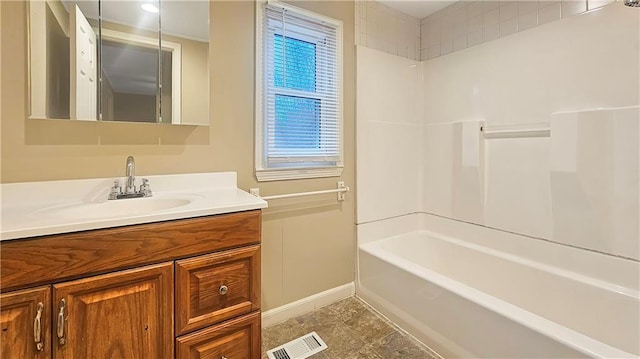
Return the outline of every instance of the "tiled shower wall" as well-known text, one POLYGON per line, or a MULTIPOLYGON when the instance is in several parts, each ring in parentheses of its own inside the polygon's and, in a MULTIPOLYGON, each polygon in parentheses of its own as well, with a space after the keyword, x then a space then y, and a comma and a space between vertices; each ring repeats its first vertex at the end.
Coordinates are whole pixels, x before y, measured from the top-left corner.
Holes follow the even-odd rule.
POLYGON ((482 43, 490 41, 554 21, 579 14, 605 5, 614 2, 614 0, 561 0, 521 1, 459 1, 421 20, 421 34, 420 59, 424 61, 482 43))
POLYGON ((375 1, 356 1, 355 14, 355 41, 356 45, 361 45, 395 55, 415 60, 420 60, 420 19, 410 16, 375 1))
POLYGON ((356 1, 355 35, 357 44, 409 59, 424 61, 444 55, 564 18, 576 15, 611 3, 616 0, 567 0, 509 1, 464 0, 455 3, 423 19, 417 19, 375 1, 356 1))

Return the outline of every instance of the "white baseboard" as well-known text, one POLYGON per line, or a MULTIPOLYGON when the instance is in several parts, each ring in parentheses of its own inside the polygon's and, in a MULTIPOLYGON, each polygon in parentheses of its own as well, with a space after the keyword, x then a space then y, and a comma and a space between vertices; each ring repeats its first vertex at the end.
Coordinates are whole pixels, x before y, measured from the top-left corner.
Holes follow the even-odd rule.
POLYGON ((353 296, 355 293, 355 284, 353 282, 324 291, 270 310, 262 313, 262 328, 266 328, 294 317, 301 315, 343 299, 353 296))

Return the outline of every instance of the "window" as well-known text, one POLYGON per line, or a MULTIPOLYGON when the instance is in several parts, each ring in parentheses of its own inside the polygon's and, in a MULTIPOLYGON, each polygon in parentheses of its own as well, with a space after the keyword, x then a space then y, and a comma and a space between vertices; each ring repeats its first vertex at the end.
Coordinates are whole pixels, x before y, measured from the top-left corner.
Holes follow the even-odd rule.
POLYGON ((341 176, 342 169, 342 22, 282 3, 269 1, 258 3, 256 82, 256 174, 259 181, 336 176, 341 176))

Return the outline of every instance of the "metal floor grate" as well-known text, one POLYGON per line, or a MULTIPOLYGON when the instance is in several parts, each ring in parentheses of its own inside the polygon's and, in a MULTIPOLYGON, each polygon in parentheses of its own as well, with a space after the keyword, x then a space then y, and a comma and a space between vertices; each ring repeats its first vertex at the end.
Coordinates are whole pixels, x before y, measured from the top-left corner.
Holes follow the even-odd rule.
POLYGON ((267 355, 269 359, 304 359, 327 348, 327 346, 315 331, 293 340, 285 344, 267 351, 267 355))

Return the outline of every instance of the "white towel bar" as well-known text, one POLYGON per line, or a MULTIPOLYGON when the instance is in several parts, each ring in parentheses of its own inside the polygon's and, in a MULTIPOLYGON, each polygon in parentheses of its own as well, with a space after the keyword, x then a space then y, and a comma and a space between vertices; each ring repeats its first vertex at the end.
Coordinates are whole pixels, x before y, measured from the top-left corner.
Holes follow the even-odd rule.
POLYGON ((513 138, 536 137, 550 137, 550 123, 536 123, 534 124, 512 125, 500 125, 488 126, 484 125, 480 127, 480 130, 486 139, 499 138, 513 138))
MULTIPOLYGON (((345 185, 343 181, 337 181, 337 189, 315 191, 284 194, 279 195, 265 196, 264 197, 256 195, 264 200, 270 200, 277 199, 298 197, 323 194, 337 193, 337 201, 344 201, 345 197, 345 193, 351 189, 345 185)), ((255 189, 251 189, 251 193, 255 195, 255 189)))

